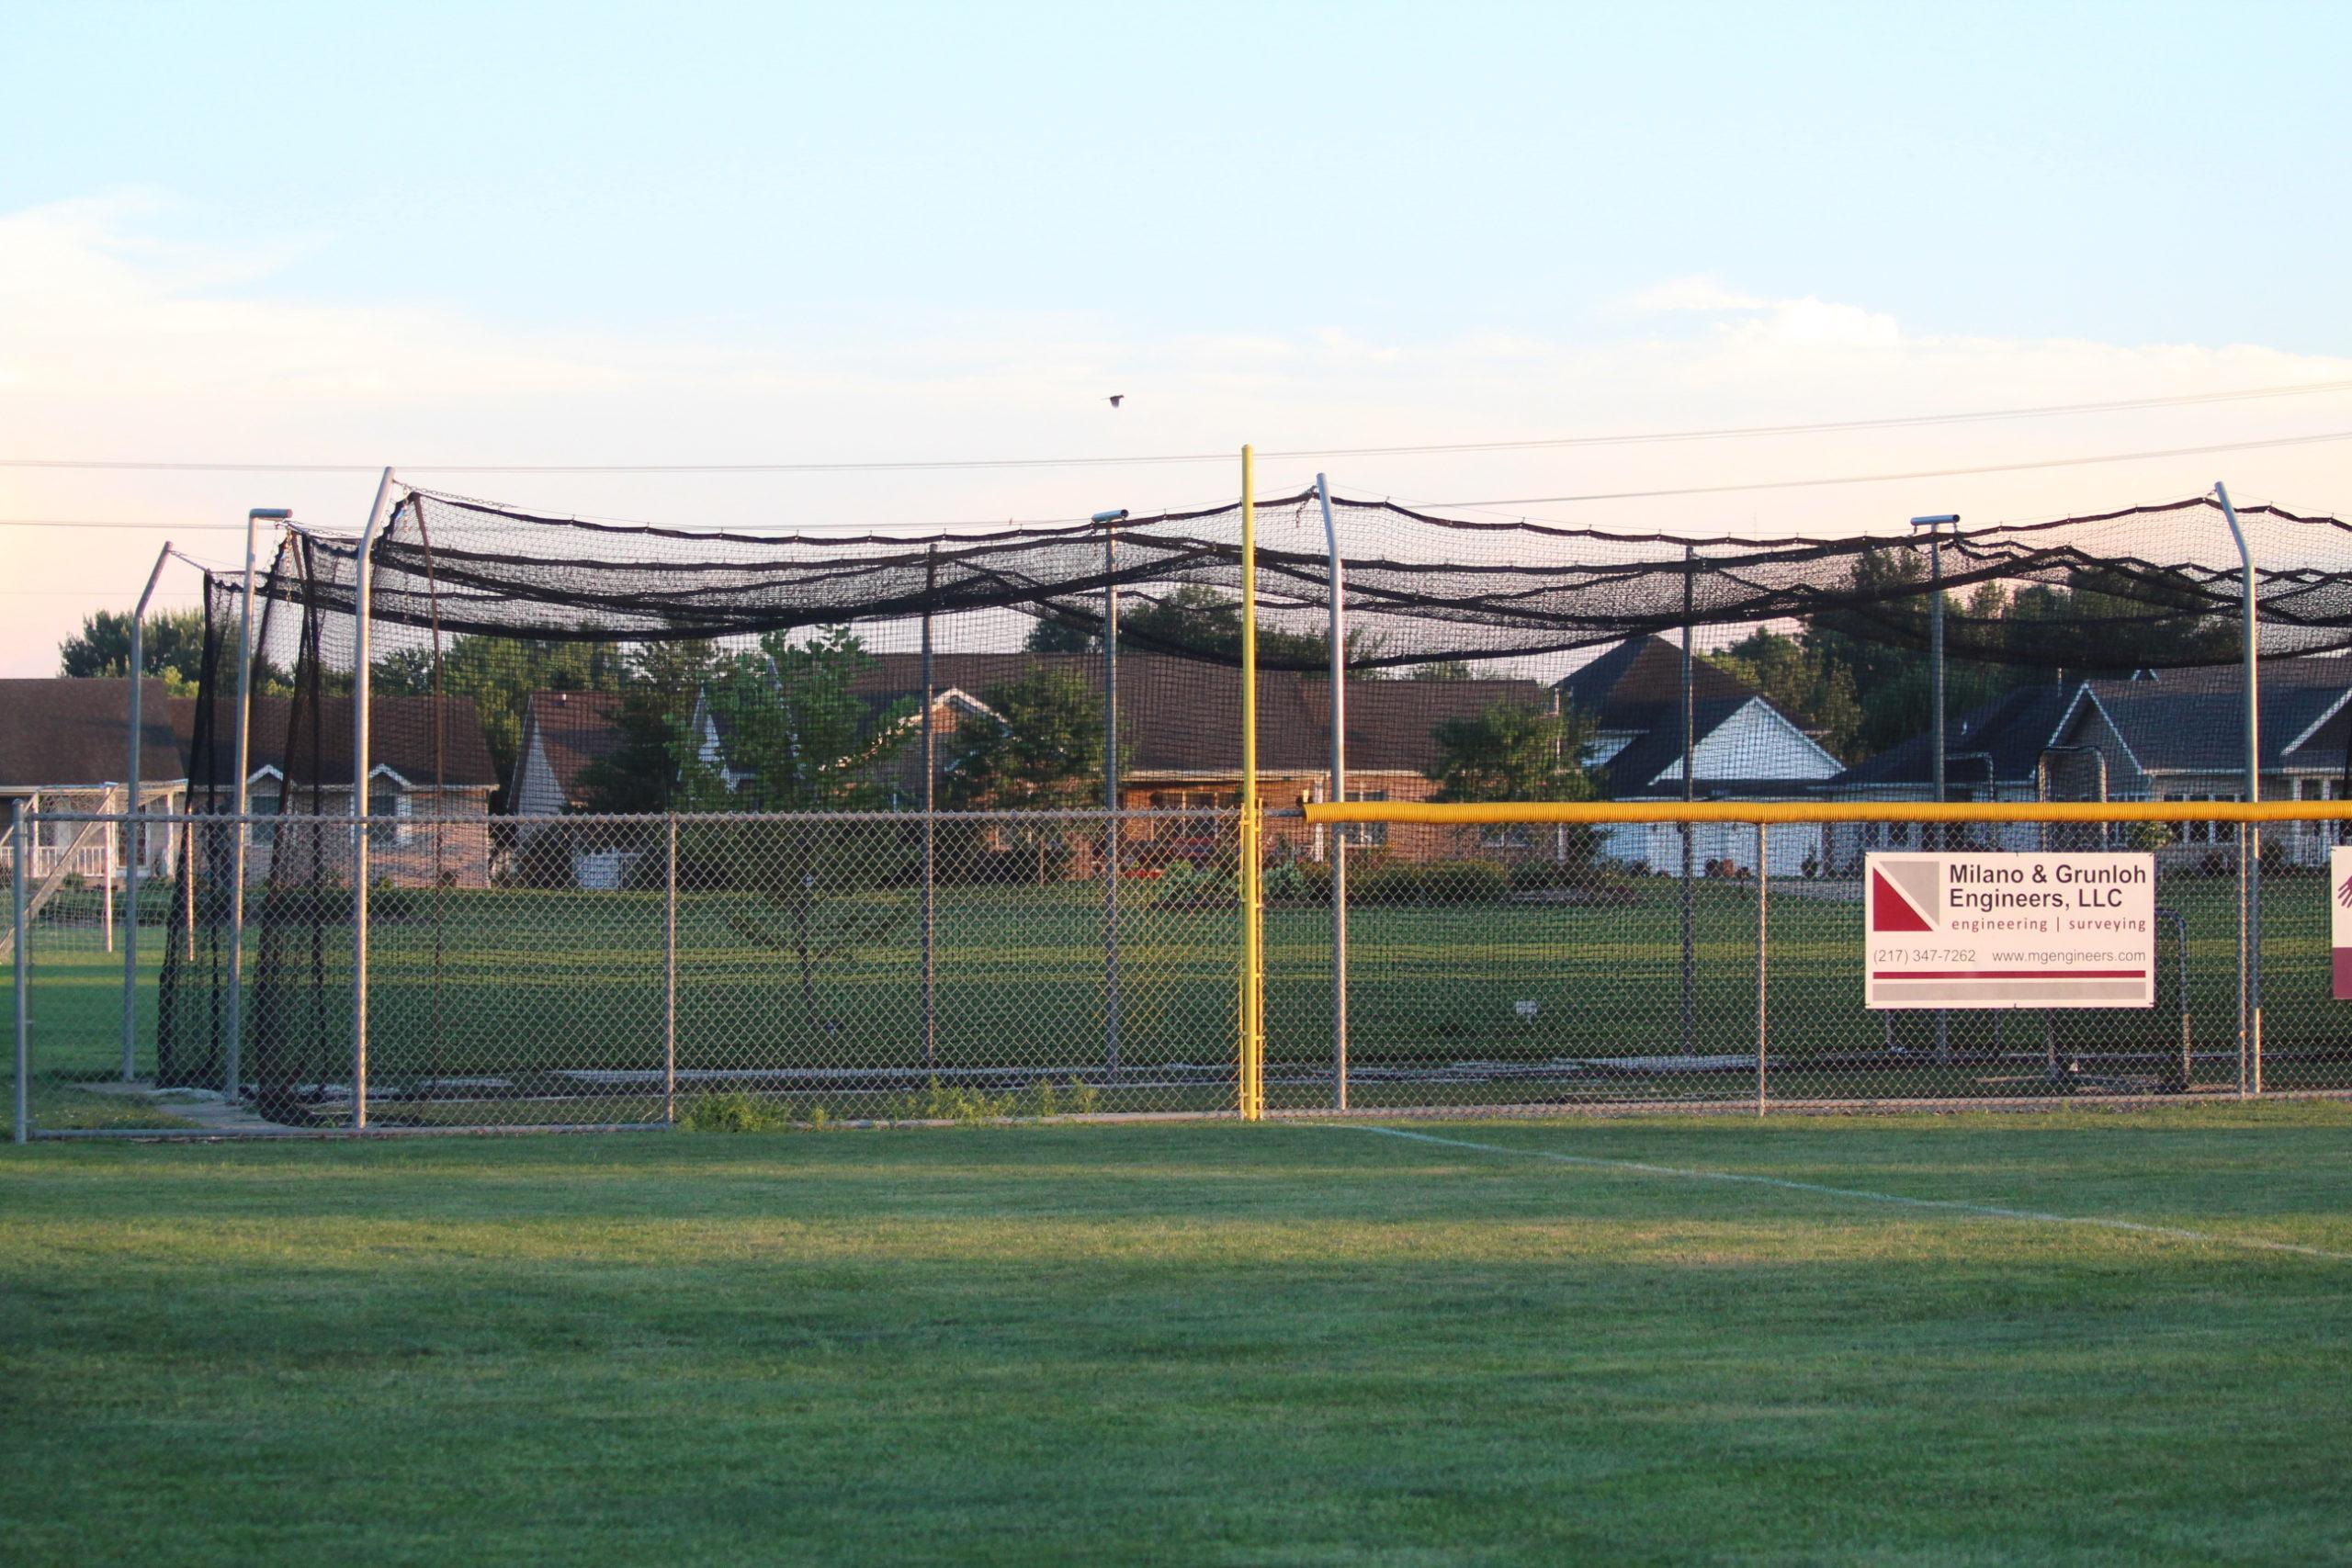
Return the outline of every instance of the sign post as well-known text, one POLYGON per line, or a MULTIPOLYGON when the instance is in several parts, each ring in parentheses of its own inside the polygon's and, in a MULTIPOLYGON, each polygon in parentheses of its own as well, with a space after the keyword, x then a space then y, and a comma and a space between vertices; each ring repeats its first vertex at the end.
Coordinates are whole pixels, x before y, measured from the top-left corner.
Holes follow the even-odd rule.
POLYGON ((2154 866, 2153 854, 2098 852, 1979 853, 1868 854, 1865 863, 1865 1006, 1873 1010, 2150 1008, 2154 1006, 2155 973, 2154 866))

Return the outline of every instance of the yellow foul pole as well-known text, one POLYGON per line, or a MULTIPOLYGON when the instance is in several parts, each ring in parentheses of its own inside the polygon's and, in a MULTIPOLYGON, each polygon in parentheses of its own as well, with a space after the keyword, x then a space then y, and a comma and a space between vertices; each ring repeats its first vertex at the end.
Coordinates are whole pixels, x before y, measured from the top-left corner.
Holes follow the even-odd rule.
POLYGON ((1246 444, 1241 450, 1241 590, 1242 773, 1238 890, 1243 923, 1239 1010, 1239 1112, 1245 1121, 1258 1121, 1263 1116, 1264 980, 1261 818, 1258 774, 1257 744, 1258 698, 1253 451, 1246 444))

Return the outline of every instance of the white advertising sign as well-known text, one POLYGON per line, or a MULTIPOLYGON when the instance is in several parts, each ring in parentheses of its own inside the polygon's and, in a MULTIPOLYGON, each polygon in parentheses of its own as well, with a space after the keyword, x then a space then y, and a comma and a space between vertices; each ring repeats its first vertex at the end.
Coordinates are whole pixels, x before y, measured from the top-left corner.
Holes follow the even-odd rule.
POLYGON ((2333 999, 2352 999, 2352 846, 2330 846, 2329 855, 2332 991, 2333 999))
POLYGON ((2142 1008, 2154 1006, 2155 968, 2154 863, 2153 854, 2108 852, 1977 853, 1871 853, 1865 857, 1866 1006, 1871 1009, 2142 1008))

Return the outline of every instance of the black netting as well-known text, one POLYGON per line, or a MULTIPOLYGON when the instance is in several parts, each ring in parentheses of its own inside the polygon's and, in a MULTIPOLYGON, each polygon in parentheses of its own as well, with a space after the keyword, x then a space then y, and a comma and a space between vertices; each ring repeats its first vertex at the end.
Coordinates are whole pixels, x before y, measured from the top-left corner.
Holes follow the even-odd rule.
MULTIPOLYGON (((366 682, 372 728, 366 833, 376 952, 369 1028, 379 1113, 425 1120, 644 1119, 648 1042, 682 1020, 714 1085, 816 1072, 878 1096, 903 1073, 1089 1072, 1089 1092, 1141 1094, 1134 1064, 1158 1064, 1157 1094, 1192 1094, 1230 1049, 1214 1038, 1240 783, 1240 509, 927 537, 775 537, 590 523, 410 491, 375 545, 366 682), (899 813, 929 806, 974 815, 953 830, 747 829, 741 855, 707 824, 669 848, 652 814, 899 813), (1069 942, 1145 942, 1150 920, 1202 925, 1184 984, 1121 986, 1069 942), (660 1021, 660 982, 629 970, 661 937, 642 902, 675 875, 698 922, 673 970, 707 981, 660 1021), (943 1027, 939 942, 963 920, 1030 990, 972 992, 943 1027), (1097 1066, 1008 1042, 1023 1027, 1105 1039, 1097 1066), (1116 826, 1058 816, 1109 803, 1135 816, 1116 826)), ((1345 698, 1348 796, 1379 800, 1571 798, 1930 799, 1936 784, 1929 647, 1941 606, 1947 798, 2204 798, 2243 788, 2239 559, 2218 506, 2203 499, 2048 523, 1844 539, 1690 538, 1440 516, 1334 497, 1330 526, 1343 570, 1343 687, 1329 681, 1332 560, 1317 496, 1306 491, 1257 506, 1261 802, 1273 808, 1329 797, 1333 700, 1345 698)), ((249 772, 256 825, 248 865, 243 1086, 276 1116, 337 1116, 350 1088, 356 538, 294 532, 257 589, 249 772)), ((1747 828, 1437 829, 1397 823, 1344 829, 1367 908, 1431 908, 1475 891, 1526 908, 1617 908, 1759 870, 1747 828)), ((2352 783, 2352 537, 2336 520, 2252 506, 2241 512, 2258 564, 2267 793, 2339 799, 2352 783)), ((190 1083, 220 1075, 223 895, 193 898, 164 991, 167 1071, 190 1083)), ((197 810, 229 808, 241 583, 213 581, 204 689, 193 702, 197 810)), ((1338 837, 1291 815, 1268 823, 1271 898, 1295 910, 1327 908, 1338 837)), ((1771 838, 1772 875, 1834 881, 1887 834, 1799 826, 1771 838)), ((1276 967, 1275 1025, 1312 1032, 1317 984, 1276 967)), ((2214 829, 2185 826, 2163 846, 2184 867, 2221 862, 2214 829)), ((220 887, 228 852, 199 833, 191 847, 220 887)), ((1419 1021, 1398 1025, 1397 1053, 1424 1051, 1419 1021)), ((2326 836, 2305 833, 2282 852, 2312 861, 2326 836)), ((1536 1029, 1495 1050, 1557 1048, 1536 1029)), ((1399 949, 1451 964, 1443 942, 1399 949)))

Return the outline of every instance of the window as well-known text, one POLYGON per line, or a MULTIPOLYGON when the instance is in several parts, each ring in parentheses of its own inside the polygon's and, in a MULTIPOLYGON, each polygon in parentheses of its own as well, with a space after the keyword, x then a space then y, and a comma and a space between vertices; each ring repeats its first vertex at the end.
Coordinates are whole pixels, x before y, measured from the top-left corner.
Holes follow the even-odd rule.
POLYGON ((1155 823, 1152 839, 1182 848, 1188 843, 1196 849, 1205 849, 1220 840, 1231 830, 1228 821, 1210 813, 1236 811, 1241 800, 1238 790, 1185 789, 1154 792, 1150 798, 1152 810, 1187 814, 1155 823))
MULTIPOLYGON (((1387 845, 1389 826, 1385 821, 1340 825, 1340 830, 1350 847, 1379 848, 1387 845)), ((1351 789, 1345 792, 1347 801, 1385 803, 1390 798, 1388 790, 1384 789, 1351 789)))
POLYGON ((400 842, 401 830, 396 821, 380 819, 398 818, 402 799, 397 790, 385 786, 375 786, 370 789, 368 801, 368 841, 371 847, 389 847, 400 842))
MULTIPOLYGON (((252 793, 247 799, 249 815, 276 817, 283 814, 284 801, 282 792, 272 792, 268 794, 252 793)), ((249 843, 254 846, 267 846, 274 843, 276 828, 275 823, 256 822, 251 825, 249 843)))

